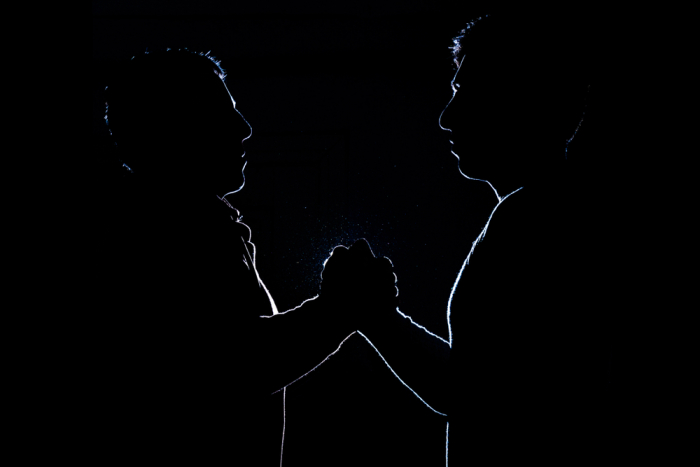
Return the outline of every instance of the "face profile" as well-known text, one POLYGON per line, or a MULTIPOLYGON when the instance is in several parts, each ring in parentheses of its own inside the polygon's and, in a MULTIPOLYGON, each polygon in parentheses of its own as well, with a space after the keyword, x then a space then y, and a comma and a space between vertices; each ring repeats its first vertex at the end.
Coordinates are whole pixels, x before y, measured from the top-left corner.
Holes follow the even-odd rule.
MULTIPOLYGON (((527 94, 521 93, 522 84, 517 65, 507 58, 510 50, 502 44, 490 44, 490 52, 486 53, 477 45, 467 42, 461 49, 461 56, 455 57, 459 66, 451 82, 453 96, 440 117, 440 126, 450 133, 451 152, 458 158, 460 171, 466 178, 493 182, 497 189, 504 182, 498 183, 504 169, 518 170, 523 145, 529 136, 528 110, 533 106, 525 100, 527 94)), ((484 32, 477 29, 491 27, 487 20, 478 21, 469 31, 470 38, 484 32)))
POLYGON ((236 107, 236 103, 224 81, 225 73, 211 57, 184 50, 150 53, 134 57, 108 90, 107 122, 116 145, 117 155, 130 173, 155 189, 176 192, 183 191, 215 194, 220 197, 240 190, 244 183, 245 153, 243 142, 251 136, 251 127, 236 107))
POLYGON ((502 152, 497 150, 505 143, 499 137, 497 129, 503 128, 503 122, 499 125, 498 119, 499 115, 495 99, 490 101, 490 105, 485 105, 484 99, 480 99, 479 95, 493 95, 492 90, 483 88, 484 82, 478 90, 474 87, 478 74, 483 72, 478 65, 471 61, 466 61, 462 58, 451 84, 453 95, 451 99, 440 117, 439 123, 442 128, 450 133, 451 153, 457 158, 460 172, 467 178, 478 180, 489 180, 493 174, 487 162, 495 162, 495 158, 503 156, 502 152))
POLYGON ((451 83, 453 95, 439 119, 441 128, 449 132, 452 154, 457 157, 460 171, 467 178, 485 181, 504 194, 520 188, 529 179, 547 171, 554 161, 564 158, 566 144, 574 132, 581 117, 586 88, 572 81, 578 72, 571 67, 577 64, 566 54, 566 38, 559 33, 560 43, 553 46, 548 23, 537 26, 528 26, 527 22, 493 17, 485 17, 470 23, 455 40, 454 59, 458 67, 451 83))
POLYGON ((135 56, 117 71, 106 92, 106 122, 112 138, 111 155, 120 161, 101 188, 100 211, 96 221, 94 279, 88 290, 94 295, 101 337, 95 366, 100 382, 99 401, 118 401, 103 407, 106 431, 117 452, 127 458, 144 455, 194 464, 236 463, 238 453, 254 455, 257 465, 279 465, 281 453, 276 422, 279 413, 271 396, 306 375, 357 330, 359 320, 374 320, 371 312, 358 319, 357 310, 376 300, 395 307, 397 291, 390 261, 375 257, 366 242, 353 245, 343 261, 336 255, 323 279, 323 290, 293 309, 280 313, 257 268, 252 229, 242 222, 242 214, 223 197, 242 189, 246 164, 245 142, 251 135, 251 127, 238 109, 219 62, 204 54, 170 50, 135 56), (135 438, 147 440, 148 447, 134 442, 135 438), (331 271, 339 263, 343 273, 331 271))
POLYGON ((236 102, 226 85, 221 82, 226 94, 221 100, 222 104, 221 111, 218 115, 214 114, 208 124, 201 139, 207 140, 206 149, 199 151, 206 152, 200 155, 212 164, 210 168, 205 175, 218 196, 223 197, 237 192, 242 189, 245 181, 244 170, 247 163, 246 153, 243 144, 252 135, 252 128, 241 113, 236 108, 236 102))

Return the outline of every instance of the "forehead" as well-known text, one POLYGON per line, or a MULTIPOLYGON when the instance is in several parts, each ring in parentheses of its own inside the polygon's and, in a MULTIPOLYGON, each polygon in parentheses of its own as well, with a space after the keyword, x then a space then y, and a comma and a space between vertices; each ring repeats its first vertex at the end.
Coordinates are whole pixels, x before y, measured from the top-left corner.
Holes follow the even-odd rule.
POLYGON ((545 69, 534 54, 529 50, 509 44, 502 40, 494 41, 470 41, 468 35, 464 41, 458 68, 453 76, 453 82, 462 85, 467 82, 472 86, 479 87, 479 89, 498 88, 503 92, 541 81, 546 77, 545 69))
POLYGON ((225 83, 217 77, 216 81, 211 83, 208 87, 206 94, 208 101, 208 105, 213 113, 220 114, 227 114, 231 112, 235 109, 235 102, 225 83))
POLYGON ((227 105, 233 105, 234 109, 236 106, 236 102, 230 90, 226 84, 222 79, 221 81, 222 87, 225 93, 224 96, 224 100, 226 101, 227 105))
POLYGON ((482 86, 486 84, 494 84, 502 81, 507 77, 513 77, 517 74, 509 63, 504 60, 493 59, 495 57, 486 57, 482 54, 478 53, 471 53, 468 49, 460 59, 459 65, 453 76, 453 83, 461 83, 468 82, 482 86))

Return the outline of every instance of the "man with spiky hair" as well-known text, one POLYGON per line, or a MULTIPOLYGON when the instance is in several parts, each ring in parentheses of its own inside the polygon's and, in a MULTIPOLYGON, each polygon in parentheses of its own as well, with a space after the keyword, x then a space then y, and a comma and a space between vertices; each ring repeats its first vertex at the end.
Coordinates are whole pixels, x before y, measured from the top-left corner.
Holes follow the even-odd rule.
POLYGON ((440 126, 448 133, 460 172, 468 179, 489 183, 499 201, 459 272, 448 301, 449 340, 442 339, 415 325, 402 313, 391 313, 360 329, 373 342, 399 376, 435 410, 448 415, 448 465, 510 465, 531 460, 539 465, 599 464, 605 443, 604 398, 609 360, 608 324, 615 306, 608 272, 592 266, 608 251, 601 242, 600 196, 573 169, 569 147, 581 126, 594 68, 588 38, 593 27, 574 15, 558 15, 549 10, 489 14, 469 23, 455 40, 454 57, 458 69, 451 84, 454 95, 440 118, 440 126))
POLYGON ((365 243, 337 251, 324 274, 323 294, 281 314, 256 269, 256 252, 249 229, 225 197, 243 188, 246 159, 242 144, 252 133, 225 84, 225 72, 212 56, 178 49, 135 56, 107 88, 107 119, 121 173, 100 192, 102 216, 98 220, 103 242, 95 253, 94 313, 96 409, 104 445, 101 455, 104 461, 159 463, 257 465, 279 464, 283 416, 278 405, 272 407, 270 395, 312 369, 336 349, 340 342, 357 328, 360 305, 383 299, 374 284, 385 283, 386 300, 395 300, 394 278, 389 261, 375 259, 365 243), (353 262, 339 259, 349 251, 376 275, 356 276, 353 262), (352 291, 349 297, 340 292, 339 282, 352 291), (334 264, 344 264, 342 271, 333 268, 334 264))

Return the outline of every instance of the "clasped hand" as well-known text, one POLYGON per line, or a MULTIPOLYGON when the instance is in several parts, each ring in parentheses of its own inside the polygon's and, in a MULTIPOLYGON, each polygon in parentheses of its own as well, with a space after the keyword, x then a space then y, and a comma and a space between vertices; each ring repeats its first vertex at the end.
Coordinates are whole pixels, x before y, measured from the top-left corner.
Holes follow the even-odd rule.
POLYGON ((363 239, 356 242, 349 248, 337 246, 326 261, 322 274, 321 297, 333 303, 335 307, 341 308, 344 317, 360 330, 380 325, 390 313, 394 312, 398 304, 398 291, 391 261, 387 257, 378 258, 374 256, 367 241, 363 239))

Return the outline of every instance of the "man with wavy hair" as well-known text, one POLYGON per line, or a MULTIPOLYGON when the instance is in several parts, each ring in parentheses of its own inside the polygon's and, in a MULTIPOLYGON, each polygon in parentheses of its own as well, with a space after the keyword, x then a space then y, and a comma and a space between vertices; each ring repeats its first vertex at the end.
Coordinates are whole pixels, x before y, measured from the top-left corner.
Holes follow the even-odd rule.
POLYGON ((439 122, 448 135, 461 173, 467 178, 489 183, 499 201, 464 262, 449 297, 447 311, 449 339, 443 339, 414 324, 403 313, 389 313, 360 329, 376 346, 399 376, 435 410, 448 416, 448 459, 451 465, 506 465, 527 460, 543 465, 566 465, 574 462, 599 460, 605 444, 603 403, 609 358, 606 324, 614 310, 608 273, 590 266, 602 252, 596 201, 601 198, 591 191, 590 181, 575 174, 568 149, 581 124, 592 78, 591 25, 574 15, 557 15, 550 10, 489 14, 469 23, 455 40, 454 60, 458 68, 451 83, 453 95, 439 122))
POLYGON ((225 72, 212 56, 178 49, 135 56, 108 87, 106 119, 115 144, 112 152, 120 170, 113 185, 104 185, 100 221, 101 245, 95 253, 94 321, 96 383, 96 408, 105 445, 103 457, 111 460, 149 462, 177 461, 198 466, 224 462, 245 465, 279 464, 282 427, 281 407, 271 404, 270 395, 312 369, 336 349, 342 340, 356 330, 368 301, 395 300, 394 278, 389 261, 374 258, 366 243, 337 249, 323 274, 323 293, 289 312, 279 313, 256 268, 256 252, 249 229, 225 197, 243 188, 246 157, 242 144, 252 133, 225 84, 225 72), (370 275, 357 276, 356 261, 341 260, 350 250, 370 275))

